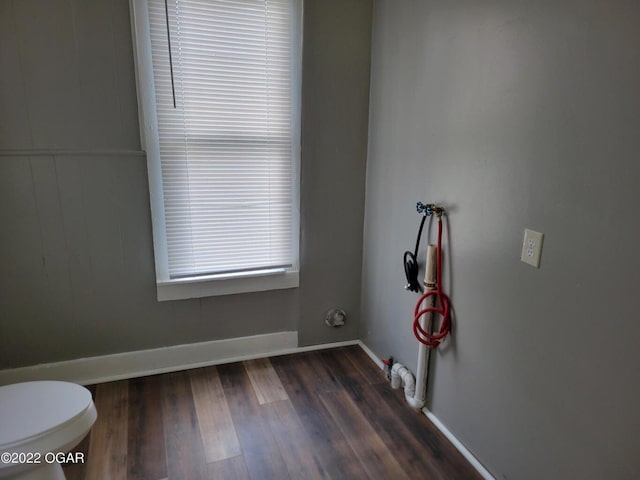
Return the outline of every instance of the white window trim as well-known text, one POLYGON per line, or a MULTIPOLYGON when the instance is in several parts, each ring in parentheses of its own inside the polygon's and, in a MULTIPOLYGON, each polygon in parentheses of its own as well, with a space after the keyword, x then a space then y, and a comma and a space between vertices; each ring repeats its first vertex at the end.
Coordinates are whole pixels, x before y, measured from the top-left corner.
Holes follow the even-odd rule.
POLYGON ((302 0, 291 0, 298 4, 297 15, 294 21, 294 40, 292 50, 294 70, 292 102, 293 106, 292 119, 295 126, 292 137, 292 170, 293 222, 292 228, 293 266, 286 269, 274 269, 228 274, 171 279, 169 275, 168 251, 166 231, 156 107, 149 22, 146 0, 130 0, 130 9, 139 118, 141 148, 147 153, 147 160, 157 292, 158 301, 162 301, 292 288, 299 287, 300 179, 301 71, 302 39, 302 0))

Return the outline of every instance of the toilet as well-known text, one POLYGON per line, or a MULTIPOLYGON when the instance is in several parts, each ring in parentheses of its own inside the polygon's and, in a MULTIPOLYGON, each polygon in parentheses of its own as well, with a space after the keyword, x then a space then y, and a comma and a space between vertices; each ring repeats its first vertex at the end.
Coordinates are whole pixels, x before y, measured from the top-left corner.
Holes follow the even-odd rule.
POLYGON ((74 459, 69 452, 87 435, 96 419, 97 415, 91 394, 86 388, 72 383, 56 381, 37 381, 14 384, 0 387, 0 479, 25 480, 65 480, 60 462, 82 461, 82 455, 74 459))

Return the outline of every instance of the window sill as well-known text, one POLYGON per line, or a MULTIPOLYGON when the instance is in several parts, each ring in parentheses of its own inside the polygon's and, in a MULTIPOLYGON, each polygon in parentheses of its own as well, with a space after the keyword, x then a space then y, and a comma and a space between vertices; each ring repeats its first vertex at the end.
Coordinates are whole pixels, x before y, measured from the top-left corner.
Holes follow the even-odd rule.
POLYGON ((158 301, 164 301, 214 296, 292 288, 299 287, 299 271, 269 270, 258 272, 251 272, 244 274, 218 276, 196 277, 157 282, 157 293, 158 301))

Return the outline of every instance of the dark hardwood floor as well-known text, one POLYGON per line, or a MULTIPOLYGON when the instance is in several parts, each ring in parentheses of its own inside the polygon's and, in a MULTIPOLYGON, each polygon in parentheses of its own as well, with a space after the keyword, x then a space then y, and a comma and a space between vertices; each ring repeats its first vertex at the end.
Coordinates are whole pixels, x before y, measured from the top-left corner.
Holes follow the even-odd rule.
POLYGON ((400 392, 392 390, 379 369, 358 346, 353 346, 210 367, 90 386, 99 416, 90 434, 75 450, 86 453, 87 463, 64 466, 68 480, 134 479, 145 480, 251 479, 255 480, 318 479, 480 479, 479 475, 424 415, 411 411, 400 392))

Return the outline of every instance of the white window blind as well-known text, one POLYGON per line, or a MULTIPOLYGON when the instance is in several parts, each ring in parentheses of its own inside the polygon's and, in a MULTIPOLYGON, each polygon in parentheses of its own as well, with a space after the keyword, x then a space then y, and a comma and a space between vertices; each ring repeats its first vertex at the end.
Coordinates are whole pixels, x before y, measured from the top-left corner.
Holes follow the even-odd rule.
POLYGON ((162 177, 169 276, 174 279, 195 276, 290 268, 294 262, 293 151, 294 125, 292 109, 292 58, 294 3, 288 0, 148 0, 148 10, 162 177))

